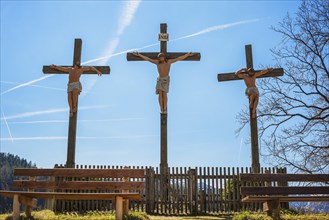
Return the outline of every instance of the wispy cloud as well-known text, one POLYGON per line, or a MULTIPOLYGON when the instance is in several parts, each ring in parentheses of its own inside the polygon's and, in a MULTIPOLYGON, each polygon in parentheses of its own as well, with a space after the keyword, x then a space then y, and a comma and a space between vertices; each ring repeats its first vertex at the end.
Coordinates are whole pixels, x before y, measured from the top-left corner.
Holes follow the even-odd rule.
MULTIPOLYGON (((79 123, 89 123, 106 122, 112 122, 121 121, 119 122, 126 121, 142 120, 145 118, 117 118, 115 119, 109 119, 91 120, 79 120, 79 123)), ((66 123, 69 121, 67 120, 38 120, 34 121, 21 121, 11 122, 7 122, 7 124, 35 124, 52 123, 66 123)), ((5 123, 4 121, 3 123, 5 123)))
MULTIPOLYGON (((46 136, 44 137, 25 137, 7 138, 0 138, 0 141, 13 141, 11 140, 18 141, 35 141, 54 140, 65 140, 68 138, 64 136, 46 136)), ((108 139, 138 139, 142 138, 159 137, 159 135, 127 135, 125 136, 116 136, 98 137, 76 137, 77 139, 88 140, 108 139)))
MULTIPOLYGON (((28 112, 15 115, 0 118, 1 122, 3 120, 8 120, 22 118, 30 117, 39 115, 43 115, 57 113, 64 112, 68 111, 68 108, 61 108, 59 109, 52 109, 40 111, 28 112)), ((105 105, 101 105, 99 106, 91 106, 79 107, 79 110, 98 109, 101 108, 106 108, 110 106, 105 105)))

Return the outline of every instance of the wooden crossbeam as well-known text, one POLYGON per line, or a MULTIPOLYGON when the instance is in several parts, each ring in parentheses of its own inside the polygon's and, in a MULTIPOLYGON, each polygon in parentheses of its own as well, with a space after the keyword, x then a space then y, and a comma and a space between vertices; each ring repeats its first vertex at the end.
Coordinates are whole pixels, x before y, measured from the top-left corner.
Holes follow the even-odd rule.
MULTIPOLYGON (((242 80, 242 79, 236 76, 234 72, 229 72, 231 73, 222 73, 218 74, 217 78, 219 82, 227 81, 238 80, 242 80)), ((281 76, 285 75, 284 74, 284 72, 283 68, 276 68, 266 74, 263 75, 259 77, 256 78, 274 77, 281 76)), ((260 70, 255 70, 256 73, 262 71, 260 70)))
MULTIPOLYGON (((172 59, 185 55, 187 52, 186 53, 182 52, 168 52, 170 53, 165 53, 166 58, 168 59, 172 59)), ((187 59, 181 60, 184 61, 200 61, 201 57, 201 54, 199 53, 192 53, 195 55, 185 58, 187 59)), ((143 59, 139 57, 134 55, 131 53, 127 53, 127 60, 130 61, 144 61, 143 59)), ((157 57, 159 53, 152 52, 148 52, 142 53, 141 51, 140 55, 141 54, 148 57, 152 59, 157 59, 157 57)))
POLYGON ((120 196, 126 199, 131 199, 136 200, 141 199, 142 195, 138 193, 71 193, 49 192, 33 192, 13 191, 0 191, 0 194, 9 197, 14 197, 14 195, 18 195, 20 196, 22 195, 26 197, 35 198, 45 198, 63 200, 113 200, 115 197, 120 196))
POLYGON ((300 194, 329 194, 329 187, 327 186, 289 186, 283 187, 285 186, 279 187, 281 186, 275 187, 256 187, 249 186, 245 187, 241 187, 241 194, 244 195, 279 195, 300 194))
POLYGON ((144 189, 144 182, 139 182, 135 181, 131 182, 115 181, 31 181, 17 180, 13 182, 13 188, 36 189, 60 190, 69 190, 67 189, 76 190, 140 190, 144 189))
POLYGON ((240 180, 243 181, 256 181, 254 182, 261 181, 267 181, 290 182, 296 181, 301 182, 329 182, 329 174, 282 174, 278 173, 280 174, 240 174, 240 180))
POLYGON ((16 168, 14 171, 14 175, 17 176, 44 176, 67 177, 76 177, 81 178, 85 177, 96 178, 121 178, 125 177, 136 178, 144 178, 144 174, 145 170, 143 169, 85 169, 63 168, 45 169, 29 168, 16 168))
MULTIPOLYGON (((45 65, 44 67, 43 65, 43 73, 46 74, 67 74, 69 73, 57 70, 54 69, 49 66, 45 65)), ((110 74, 110 67, 108 66, 92 66, 94 67, 98 70, 102 72, 102 74, 110 74)), ((82 73, 84 74, 98 74, 94 71, 86 71, 84 72, 82 73)), ((59 66, 62 67, 73 67, 71 66, 66 66, 62 65, 64 66, 59 66)))
POLYGON ((242 199, 241 201, 244 202, 263 202, 275 200, 280 200, 280 202, 298 202, 296 201, 305 202, 313 201, 316 202, 325 201, 329 201, 329 196, 271 196, 268 195, 264 196, 248 196, 242 199))

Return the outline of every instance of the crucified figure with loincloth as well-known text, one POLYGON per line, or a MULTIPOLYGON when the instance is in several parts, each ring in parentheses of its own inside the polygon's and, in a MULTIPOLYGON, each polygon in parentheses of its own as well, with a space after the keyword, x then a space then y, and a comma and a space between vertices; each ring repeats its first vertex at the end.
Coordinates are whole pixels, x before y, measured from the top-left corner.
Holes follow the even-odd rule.
POLYGON ((177 61, 183 60, 189 57, 195 55, 191 52, 185 54, 185 55, 178 57, 174 59, 166 59, 165 54, 163 53, 159 53, 157 57, 159 58, 157 59, 152 59, 141 54, 137 52, 134 52, 133 55, 138 56, 143 59, 157 65, 157 67, 159 75, 157 81, 156 88, 156 92, 159 96, 159 102, 161 113, 167 114, 167 103, 168 101, 167 94, 169 91, 169 87, 170 77, 169 75, 171 64, 177 61))
POLYGON ((246 69, 247 68, 243 68, 241 69, 235 73, 239 78, 244 79, 244 81, 247 87, 245 93, 248 96, 249 100, 249 107, 252 111, 252 118, 255 118, 256 116, 256 111, 259 100, 259 92, 256 86, 256 78, 265 74, 273 70, 273 68, 269 68, 265 70, 263 70, 259 72, 254 72, 256 71, 252 68, 246 69), (242 73, 247 73, 245 74, 242 73))
POLYGON ((102 74, 102 72, 98 70, 94 67, 84 67, 80 66, 80 62, 78 61, 74 64, 73 68, 71 67, 67 67, 57 66, 53 64, 50 67, 57 70, 69 73, 69 77, 67 90, 68 96, 68 101, 70 109, 70 117, 72 117, 73 113, 77 111, 77 107, 76 109, 77 104, 78 96, 82 90, 82 86, 79 80, 82 73, 88 71, 95 71, 100 77, 102 74))

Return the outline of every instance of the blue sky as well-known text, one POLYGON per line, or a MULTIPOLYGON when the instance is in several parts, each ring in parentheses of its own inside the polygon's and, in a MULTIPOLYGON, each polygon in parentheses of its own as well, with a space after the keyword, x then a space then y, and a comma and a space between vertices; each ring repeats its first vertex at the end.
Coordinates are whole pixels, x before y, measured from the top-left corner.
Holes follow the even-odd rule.
MULTIPOLYGON (((1 1, 1 126, 0 151, 18 155, 34 162, 40 167, 52 167, 66 162, 68 122, 69 115, 66 89, 67 75, 43 75, 42 65, 72 65, 74 38, 82 38, 82 62, 88 65, 110 65, 111 75, 82 75, 83 92, 79 99, 76 157, 76 164, 101 165, 113 165, 158 166, 160 162, 160 117, 155 87, 157 75, 156 66, 147 62, 126 62, 126 51, 137 50, 143 52, 159 52, 159 47, 157 39, 161 23, 167 23, 169 36, 168 52, 201 52, 201 62, 179 62, 172 65, 168 109, 168 166, 250 166, 249 126, 245 128, 238 137, 235 132, 239 125, 236 119, 237 114, 247 106, 247 99, 244 94, 245 87, 242 81, 218 83, 217 73, 232 72, 245 67, 245 44, 253 44, 254 67, 277 65, 269 50, 278 45, 281 39, 280 35, 269 28, 277 25, 287 13, 294 15, 301 1, 5 1, 1 1)), ((266 162, 261 159, 261 165, 266 167, 266 162)))

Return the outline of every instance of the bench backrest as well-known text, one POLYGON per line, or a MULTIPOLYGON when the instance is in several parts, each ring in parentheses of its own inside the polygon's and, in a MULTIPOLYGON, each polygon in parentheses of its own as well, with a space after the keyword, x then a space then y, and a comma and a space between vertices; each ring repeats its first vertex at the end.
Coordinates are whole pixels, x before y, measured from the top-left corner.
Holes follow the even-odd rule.
POLYGON ((84 169, 62 168, 47 169, 27 168, 14 169, 14 177, 22 176, 29 177, 29 180, 14 180, 13 184, 13 188, 19 188, 33 190, 41 189, 48 190, 132 190, 139 191, 144 189, 144 181, 142 180, 145 176, 145 169, 84 169), (138 179, 135 182, 134 179, 138 179))
POLYGON ((305 194, 329 194, 329 185, 319 186, 320 185, 312 186, 288 186, 288 182, 306 182, 329 183, 329 174, 240 174, 240 182, 244 183, 240 190, 242 195, 274 195, 305 194))

